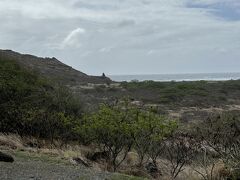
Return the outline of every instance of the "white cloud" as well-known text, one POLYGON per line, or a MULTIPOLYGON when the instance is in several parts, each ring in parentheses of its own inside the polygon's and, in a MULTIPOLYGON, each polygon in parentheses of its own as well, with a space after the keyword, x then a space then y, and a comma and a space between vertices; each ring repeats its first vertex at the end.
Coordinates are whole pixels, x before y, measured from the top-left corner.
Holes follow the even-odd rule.
POLYGON ((157 50, 152 50, 152 49, 148 51, 147 54, 147 55, 151 55, 155 53, 156 51, 157 50))
POLYGON ((111 51, 113 48, 114 47, 106 47, 99 49, 99 52, 103 53, 107 53, 111 51))
POLYGON ((81 43, 79 37, 80 35, 85 34, 86 30, 82 28, 79 28, 75 29, 68 34, 60 45, 60 48, 63 49, 67 47, 75 47, 77 48, 81 46, 81 43))

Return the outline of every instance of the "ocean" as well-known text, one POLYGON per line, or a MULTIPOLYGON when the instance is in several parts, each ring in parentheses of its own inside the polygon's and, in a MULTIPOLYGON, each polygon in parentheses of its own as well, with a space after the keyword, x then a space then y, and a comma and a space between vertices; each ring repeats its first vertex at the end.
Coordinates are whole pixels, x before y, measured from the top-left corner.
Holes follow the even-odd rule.
POLYGON ((142 81, 146 81, 148 80, 164 82, 169 81, 197 81, 201 80, 212 81, 221 81, 232 80, 236 80, 240 79, 240 72, 238 73, 208 73, 184 74, 163 74, 143 75, 109 75, 109 77, 113 80, 118 82, 123 81, 135 81, 133 80, 142 81))

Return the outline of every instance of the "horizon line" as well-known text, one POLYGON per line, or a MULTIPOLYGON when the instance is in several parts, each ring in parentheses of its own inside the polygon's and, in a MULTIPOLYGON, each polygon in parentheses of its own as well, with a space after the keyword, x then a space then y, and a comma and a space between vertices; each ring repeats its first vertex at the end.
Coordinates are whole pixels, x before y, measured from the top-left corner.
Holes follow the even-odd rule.
POLYGON ((198 73, 194 72, 193 73, 189 72, 187 73, 162 73, 146 74, 107 74, 107 76, 139 76, 139 75, 143 76, 147 76, 162 75, 184 75, 199 74, 239 74, 240 72, 202 72, 198 73))

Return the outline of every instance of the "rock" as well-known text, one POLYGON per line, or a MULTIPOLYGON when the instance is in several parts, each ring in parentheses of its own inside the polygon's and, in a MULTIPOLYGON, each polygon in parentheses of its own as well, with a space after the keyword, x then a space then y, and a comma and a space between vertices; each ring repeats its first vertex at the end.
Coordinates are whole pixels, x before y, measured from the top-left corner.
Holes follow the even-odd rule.
POLYGON ((96 152, 92 154, 88 154, 87 157, 89 160, 93 161, 97 162, 95 161, 102 160, 108 160, 110 156, 110 153, 106 151, 101 151, 103 152, 96 152))
POLYGON ((29 142, 24 145, 31 148, 39 148, 38 144, 35 142, 29 142))
POLYGON ((157 166, 156 163, 150 162, 145 166, 145 167, 147 171, 152 177, 156 178, 160 175, 161 176, 162 175, 157 166))
POLYGON ((143 102, 139 101, 132 101, 131 104, 137 106, 143 106, 143 102))
POLYGON ((1 152, 0 153, 0 161, 7 162, 12 162, 10 163, 14 162, 14 158, 9 155, 5 154, 1 152))
POLYGON ((149 162, 145 167, 148 172, 150 173, 154 173, 158 172, 158 167, 156 166, 157 165, 152 162, 149 162))
POLYGON ((90 166, 86 161, 79 157, 74 157, 73 159, 72 157, 72 162, 75 164, 81 164, 85 166, 86 167, 90 167, 90 166))

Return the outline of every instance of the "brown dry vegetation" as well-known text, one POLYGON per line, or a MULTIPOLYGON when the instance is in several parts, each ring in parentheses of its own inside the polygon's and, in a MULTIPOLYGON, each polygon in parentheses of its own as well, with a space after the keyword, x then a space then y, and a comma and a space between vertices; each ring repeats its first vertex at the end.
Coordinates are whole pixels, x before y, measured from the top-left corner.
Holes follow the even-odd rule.
MULTIPOLYGON (((93 146, 82 146, 75 144, 66 144, 63 148, 60 141, 54 141, 54 146, 50 141, 42 140, 38 140, 32 137, 21 137, 17 135, 13 134, 0 134, 0 149, 9 152, 21 152, 30 153, 29 155, 36 157, 40 157, 45 156, 50 158, 55 157, 68 164, 77 165, 79 164, 73 159, 79 158, 88 163, 91 169, 98 171, 106 171, 110 170, 109 164, 103 159, 96 162, 90 161, 87 156, 99 150, 93 146)), ((232 173, 227 168, 226 164, 220 159, 216 159, 213 164, 201 164, 198 160, 193 164, 185 164, 183 168, 184 168, 175 179, 190 180, 199 180, 203 179, 210 180, 217 180, 224 179, 232 173)), ((143 177, 149 179, 153 179, 153 177, 148 173, 144 167, 139 167, 138 164, 139 161, 137 153, 133 152, 129 152, 122 166, 118 170, 119 173, 127 174, 127 175, 143 177)), ((154 179, 168 180, 172 179, 171 173, 172 167, 171 161, 160 156, 157 160, 158 167, 161 171, 161 175, 155 177, 154 179)), ((143 164, 146 165, 146 162, 143 164)))

